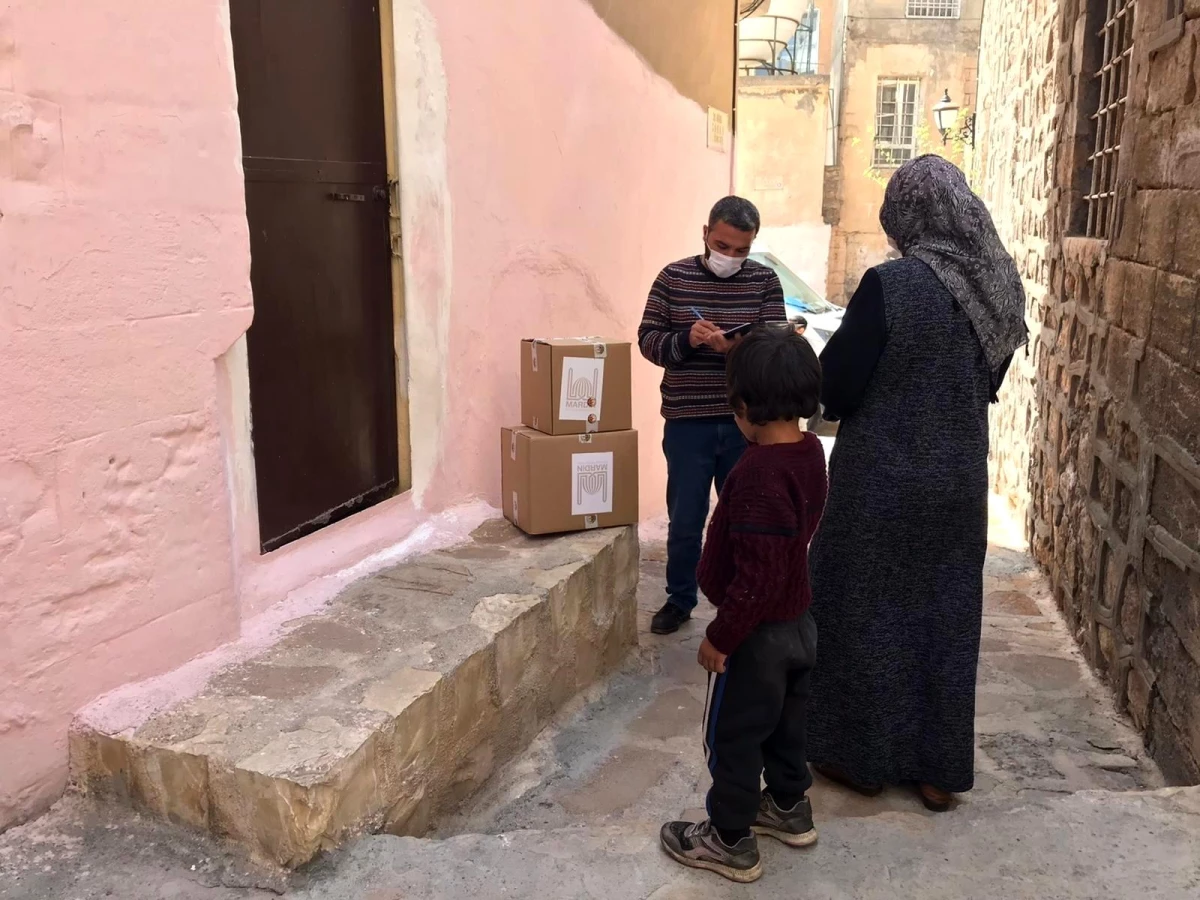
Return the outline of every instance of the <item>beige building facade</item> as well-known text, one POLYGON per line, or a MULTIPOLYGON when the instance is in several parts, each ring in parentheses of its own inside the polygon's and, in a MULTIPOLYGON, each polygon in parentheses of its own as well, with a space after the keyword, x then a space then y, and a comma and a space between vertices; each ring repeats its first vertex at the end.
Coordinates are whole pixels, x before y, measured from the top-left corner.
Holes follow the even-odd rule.
POLYGON ((753 201, 759 209, 763 223, 758 242, 800 276, 817 292, 824 294, 831 230, 823 218, 823 178, 827 150, 825 137, 830 129, 830 99, 828 75, 751 76, 739 78, 737 105, 739 113, 738 151, 736 155, 735 192, 753 201))
POLYGON ((739 76, 737 81, 734 192, 753 201, 763 217, 759 245, 794 271, 817 292, 824 294, 831 230, 823 215, 824 173, 832 151, 832 110, 830 84, 838 0, 748 0, 741 7, 751 13, 739 23, 739 76))
POLYGON ((834 152, 826 178, 825 218, 832 228, 828 264, 827 296, 834 302, 847 303, 865 270, 885 260, 889 249, 877 217, 887 179, 899 164, 924 152, 939 152, 962 164, 970 142, 952 141, 946 146, 934 127, 933 109, 946 91, 961 109, 960 123, 974 111, 979 37, 984 0, 840 0, 831 73, 834 121, 834 152))

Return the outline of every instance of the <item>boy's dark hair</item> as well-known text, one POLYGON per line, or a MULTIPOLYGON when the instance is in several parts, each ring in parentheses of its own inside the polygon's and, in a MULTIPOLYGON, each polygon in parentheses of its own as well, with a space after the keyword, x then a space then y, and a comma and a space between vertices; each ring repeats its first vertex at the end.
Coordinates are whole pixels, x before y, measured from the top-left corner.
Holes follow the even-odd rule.
POLYGON ((791 327, 765 326, 755 329, 730 352, 727 359, 727 380, 729 400, 733 409, 751 424, 762 425, 775 421, 808 420, 818 411, 821 386, 821 367, 813 347, 791 327))
POLYGON ((723 222, 740 231, 756 234, 760 231, 761 221, 759 212, 753 203, 743 198, 735 196, 728 196, 718 201, 711 210, 708 224, 711 229, 719 222, 723 222))

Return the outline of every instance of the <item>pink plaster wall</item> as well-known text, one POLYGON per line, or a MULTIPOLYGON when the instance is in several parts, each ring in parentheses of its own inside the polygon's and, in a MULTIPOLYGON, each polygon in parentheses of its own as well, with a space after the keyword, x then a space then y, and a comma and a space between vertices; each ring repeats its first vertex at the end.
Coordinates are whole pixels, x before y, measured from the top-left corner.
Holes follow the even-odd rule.
MULTIPOLYGON (((415 464, 415 490, 264 557, 257 554, 257 532, 249 514, 234 518, 239 524, 238 585, 243 617, 257 615, 282 597, 398 541, 431 514, 475 496, 499 506, 499 428, 520 420, 517 366, 519 339, 530 336, 595 334, 634 342, 649 286, 662 265, 702 248, 700 233, 712 203, 730 190, 732 156, 706 147, 707 111, 681 95, 605 25, 585 0, 525 0, 520 16, 486 0, 395 0, 406 304, 411 356, 432 356, 429 373, 412 366, 412 451, 431 459, 427 472, 415 464), (440 344, 436 322, 444 316, 445 336, 440 344)), ((641 432, 642 516, 659 516, 666 502, 658 387, 661 373, 634 353, 634 424, 641 432)))
POLYGON ((47 803, 64 786, 68 716, 81 704, 111 687, 164 670, 237 633, 228 500, 216 409, 214 363, 251 321, 247 251, 234 90, 221 3, 216 0, 176 0, 168 5, 126 0, 15 0, 0 10, 0 383, 0 806, 0 826, 47 803))
MULTIPOLYGON (((237 635, 240 622, 308 585, 403 540, 434 513, 475 496, 499 499, 498 428, 517 419, 517 341, 525 335, 594 333, 633 340, 649 283, 662 264, 697 250, 706 210, 730 185, 730 157, 705 147, 705 112, 666 83, 600 21, 586 0, 524 0, 520 15, 491 0, 397 0, 398 106, 410 159, 401 158, 416 490, 263 558, 257 554, 248 446, 238 443, 235 412, 239 383, 221 359, 249 325, 251 312, 235 91, 224 0, 108 1, 16 0, 0 13, 0 381, 0 743, 0 828, 54 799, 65 783, 67 725, 74 710, 122 684, 160 674, 237 635)), ((656 370, 638 360, 634 372, 635 420, 642 433, 643 515, 661 512, 664 487, 656 370)))
MULTIPOLYGON (((711 205, 730 190, 731 156, 706 148, 706 111, 680 95, 604 25, 584 0, 527 0, 516 15, 509 4, 432 0, 449 86, 449 180, 453 205, 454 269, 449 348, 450 400, 446 442, 467 452, 443 455, 437 480, 448 495, 479 491, 494 502, 499 501, 498 426, 519 421, 517 357, 521 337, 592 334, 634 341, 650 284, 663 265, 702 248, 701 231, 711 205)), ((658 387, 660 372, 634 355, 634 421, 641 434, 642 514, 646 518, 661 512, 666 497, 658 387)))

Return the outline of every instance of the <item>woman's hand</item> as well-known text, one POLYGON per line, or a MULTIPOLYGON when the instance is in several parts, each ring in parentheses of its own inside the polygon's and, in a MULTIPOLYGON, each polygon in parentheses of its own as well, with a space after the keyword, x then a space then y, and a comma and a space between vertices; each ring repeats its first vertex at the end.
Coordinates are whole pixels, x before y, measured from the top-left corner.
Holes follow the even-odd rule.
POLYGON ((698 654, 698 662, 708 672, 716 674, 723 674, 726 670, 727 655, 722 653, 715 648, 706 637, 701 643, 698 654))

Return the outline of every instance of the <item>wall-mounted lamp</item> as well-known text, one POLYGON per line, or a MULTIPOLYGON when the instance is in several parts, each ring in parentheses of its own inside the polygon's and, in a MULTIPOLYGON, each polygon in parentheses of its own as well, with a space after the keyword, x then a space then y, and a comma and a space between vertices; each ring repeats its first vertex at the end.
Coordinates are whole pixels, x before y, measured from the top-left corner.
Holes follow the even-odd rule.
POLYGON ((976 114, 973 112, 968 115, 961 127, 955 128, 961 109, 952 101, 947 88, 942 99, 932 108, 936 127, 943 139, 944 146, 952 134, 960 138, 974 148, 975 144, 975 136, 976 114))

